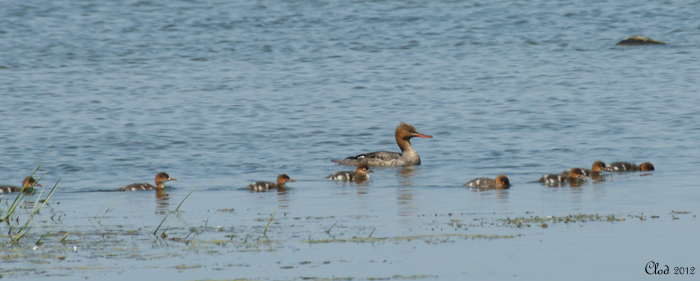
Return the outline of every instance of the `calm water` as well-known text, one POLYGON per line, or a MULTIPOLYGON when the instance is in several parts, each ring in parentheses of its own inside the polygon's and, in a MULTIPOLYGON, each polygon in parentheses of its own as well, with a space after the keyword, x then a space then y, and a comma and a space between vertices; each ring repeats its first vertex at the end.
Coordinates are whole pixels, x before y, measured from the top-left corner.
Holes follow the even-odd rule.
MULTIPOLYGON (((586 2, 544 1, 335 1, 2 1, 0 13, 0 184, 17 184, 49 154, 39 173, 47 172, 41 182, 48 187, 63 179, 47 208, 30 224, 33 230, 19 245, 10 246, 9 227, 3 223, 1 275, 11 278, 117 280, 127 279, 176 280, 243 278, 270 280, 311 278, 466 279, 640 279, 649 260, 673 267, 700 267, 697 220, 700 140, 700 48, 700 4, 695 1, 610 1, 586 2), (392 133, 401 120, 435 138, 412 140, 424 164, 413 168, 378 168, 368 184, 338 183, 322 180, 329 173, 353 168, 337 166, 328 160, 376 150, 398 151, 392 133), (618 174, 578 187, 549 188, 533 182, 545 173, 555 173, 574 166, 589 167, 596 160, 654 163, 655 172, 618 174), (106 192, 134 182, 149 182, 162 170, 181 180, 170 183, 169 198, 156 198, 152 192, 106 192), (616 216, 615 221, 534 224, 520 228, 503 222, 508 218, 580 215, 616 216), (272 180, 281 172, 299 180, 288 192, 252 193, 239 189, 256 180, 272 180), (461 186, 472 178, 507 174, 513 186, 511 190, 475 192, 461 186), (668 46, 614 47, 624 37, 638 34, 666 42, 668 46), (365 242, 308 243, 319 239, 388 238, 365 242), (168 214, 162 227, 170 236, 164 240, 151 235, 168 214), (35 241, 51 230, 41 247, 33 249, 35 241), (172 212, 194 187, 178 213, 172 212), (493 239, 474 239, 473 235, 498 236, 493 239), (262 236, 273 212, 275 221, 262 236), (113 201, 110 211, 96 223, 113 201)), ((27 220, 27 209, 21 212, 19 223, 27 220)), ((0 207, 7 210, 7 196, 0 207)))

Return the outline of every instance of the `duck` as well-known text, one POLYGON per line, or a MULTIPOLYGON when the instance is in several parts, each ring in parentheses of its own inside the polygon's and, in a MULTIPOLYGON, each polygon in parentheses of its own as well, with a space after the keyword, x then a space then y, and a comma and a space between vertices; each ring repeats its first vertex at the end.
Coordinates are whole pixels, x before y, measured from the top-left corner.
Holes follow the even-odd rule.
POLYGON ((505 175, 498 175, 495 179, 485 178, 487 177, 478 178, 471 180, 463 185, 473 188, 488 189, 509 189, 510 185, 508 177, 505 175))
POLYGON ((38 184, 32 176, 27 176, 29 177, 24 178, 21 187, 13 186, 0 186, 0 193, 4 193, 19 192, 24 188, 25 189, 25 193, 29 193, 33 192, 33 187, 35 186, 44 187, 40 184, 38 184))
POLYGON ((361 163, 365 163, 369 166, 389 167, 390 166, 421 165, 421 160, 418 154, 411 145, 410 139, 414 137, 427 138, 433 138, 432 136, 419 133, 417 131, 412 125, 403 122, 402 121, 395 131, 395 136, 396 142, 402 153, 386 151, 380 151, 361 154, 343 159, 333 159, 330 161, 343 165, 356 166, 361 163))
POLYGON ((155 181, 156 185, 155 186, 148 183, 137 183, 128 185, 118 189, 118 191, 131 191, 152 190, 160 190, 165 189, 164 183, 168 181, 177 181, 177 179, 171 178, 166 172, 161 172, 155 175, 155 181))
POLYGON ((356 171, 343 171, 337 172, 325 177, 328 180, 337 180, 351 182, 359 182, 368 180, 370 178, 369 173, 374 173, 367 164, 363 163, 357 164, 356 171))
POLYGON ((288 182, 296 182, 296 180, 291 179, 288 175, 284 174, 280 174, 277 178, 277 183, 269 182, 255 182, 247 186, 246 188, 249 189, 256 191, 266 191, 270 189, 274 189, 283 190, 285 189, 285 184, 288 182))
POLYGON ((640 171, 654 171, 655 169, 655 167, 649 162, 644 162, 638 166, 640 171))
POLYGON ((585 179, 589 177, 584 175, 582 170, 579 168, 572 168, 569 172, 568 176, 560 174, 546 174, 537 181, 549 184, 558 184, 567 182, 572 183, 576 182, 581 179, 585 179))
MULTIPOLYGON (((607 170, 606 165, 603 161, 595 161, 592 165, 592 169, 588 169, 580 168, 581 172, 582 170, 582 175, 593 178, 594 179, 599 180, 601 179, 602 171, 606 171, 607 170)), ((573 169, 569 169, 564 171, 560 174, 563 176, 568 177, 570 172, 573 169)))
POLYGON ((639 165, 639 166, 632 163, 626 162, 614 162, 607 166, 605 170, 612 171, 651 171, 655 170, 655 167, 649 162, 645 162, 639 165))

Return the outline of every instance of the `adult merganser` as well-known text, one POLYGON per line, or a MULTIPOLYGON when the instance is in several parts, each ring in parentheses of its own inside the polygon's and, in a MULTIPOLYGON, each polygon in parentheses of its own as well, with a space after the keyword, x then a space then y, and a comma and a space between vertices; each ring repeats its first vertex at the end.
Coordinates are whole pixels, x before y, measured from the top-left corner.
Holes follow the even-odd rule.
MULTIPOLYGON (((581 172, 582 170, 582 175, 593 178, 597 180, 601 180, 601 172, 607 170, 605 163, 602 161, 595 161, 593 164, 591 169, 588 169, 580 168, 581 172)), ((565 177, 568 177, 572 169, 569 169, 562 172, 561 175, 565 177)))
POLYGON ((25 188, 25 193, 29 193, 33 191, 33 187, 36 186, 42 187, 42 185, 38 184, 33 177, 29 176, 24 179, 23 180, 22 185, 21 187, 13 186, 0 186, 0 193, 5 193, 18 192, 25 188))
POLYGON ((537 181, 550 184, 557 184, 567 182, 571 183, 576 182, 581 179, 585 179, 589 177, 584 175, 580 168, 572 168, 569 173, 567 177, 561 174, 548 174, 544 176, 537 181))
POLYGON ((495 179, 485 178, 477 178, 470 181, 464 184, 465 186, 469 187, 485 189, 508 189, 510 186, 509 179, 504 175, 498 175, 495 179))
POLYGON ((334 173, 326 177, 327 180, 338 180, 351 182, 355 182, 355 181, 359 182, 368 180, 370 177, 368 173, 375 173, 371 170, 367 164, 362 163, 357 166, 356 171, 343 171, 334 173))
POLYGON ((393 166, 416 165, 420 165, 421 161, 419 156, 411 146, 410 139, 414 137, 432 138, 432 136, 418 133, 416 129, 411 125, 403 122, 396 128, 395 135, 396 142, 402 152, 402 153, 383 151, 372 152, 349 157, 341 160, 335 159, 330 160, 341 165, 346 165, 355 166, 361 163, 365 163, 370 166, 393 166))
POLYGON ((632 163, 626 162, 614 162, 616 163, 612 163, 605 168, 609 171, 651 171, 655 170, 654 166, 649 162, 645 162, 641 164, 638 166, 632 163))
POLYGON ((130 191, 151 190, 158 190, 165 189, 164 182, 169 181, 177 181, 177 179, 171 178, 166 172, 162 172, 155 175, 155 180, 156 186, 152 185, 148 183, 138 183, 127 185, 117 190, 120 191, 130 191))
POLYGON ((277 178, 277 183, 269 182, 255 182, 247 186, 246 188, 257 191, 266 191, 270 189, 274 189, 283 190, 285 189, 285 183, 288 182, 296 182, 296 180, 291 179, 288 175, 284 174, 280 174, 277 178))

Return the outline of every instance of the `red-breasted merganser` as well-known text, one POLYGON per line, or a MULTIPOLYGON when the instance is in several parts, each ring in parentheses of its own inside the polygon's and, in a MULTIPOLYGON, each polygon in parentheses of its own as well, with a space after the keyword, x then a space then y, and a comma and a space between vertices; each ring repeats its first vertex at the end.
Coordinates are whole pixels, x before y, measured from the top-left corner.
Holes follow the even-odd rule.
POLYGON ((269 182, 255 182, 247 186, 246 188, 257 191, 266 191, 270 189, 273 189, 284 190, 286 182, 296 182, 296 180, 291 179, 288 175, 284 174, 280 174, 277 178, 277 183, 269 182))
MULTIPOLYGON (((593 178, 597 180, 601 179, 601 172, 607 170, 606 165, 603 161, 595 161, 593 164, 591 169, 588 169, 580 168, 581 172, 582 170, 582 175, 593 178)), ((568 178, 570 171, 573 169, 569 169, 562 172, 561 175, 568 178)))
POLYGON ((504 175, 498 175, 495 179, 485 178, 477 178, 470 181, 464 184, 465 186, 474 188, 487 189, 508 189, 510 186, 509 179, 504 175))
POLYGON ((557 184, 567 182, 576 182, 581 179, 585 179, 589 177, 584 175, 580 168, 574 168, 569 171, 568 177, 561 174, 549 174, 545 175, 537 181, 549 184, 557 184))
POLYGON ((0 193, 5 193, 18 192, 25 188, 25 192, 28 193, 33 191, 33 187, 36 186, 42 187, 42 185, 38 184, 33 177, 29 176, 23 180, 22 184, 23 185, 19 187, 15 186, 0 186, 0 193))
POLYGON ((326 177, 327 180, 338 180, 351 182, 355 182, 355 181, 359 182, 368 180, 370 177, 368 173, 375 173, 371 170, 367 164, 362 163, 362 164, 357 165, 356 171, 343 171, 334 173, 326 177))
POLYGON ((645 162, 641 164, 638 166, 632 163, 626 162, 614 162, 616 163, 612 163, 606 167, 606 170, 611 171, 651 171, 655 170, 654 166, 649 162, 645 162))
POLYGON ((164 182, 169 181, 177 181, 177 179, 171 178, 166 172, 162 172, 155 175, 155 180, 156 186, 152 185, 148 183, 138 183, 127 185, 117 190, 120 191, 130 191, 151 190, 156 190, 165 189, 164 182))
POLYGON ((373 152, 357 155, 340 160, 336 159, 330 160, 342 165, 356 166, 361 163, 365 163, 370 166, 393 166, 416 165, 420 165, 421 161, 419 156, 411 146, 410 139, 414 137, 428 138, 432 138, 432 136, 418 133, 416 129, 411 125, 403 122, 396 128, 395 135, 396 142, 403 153, 384 151, 373 152))

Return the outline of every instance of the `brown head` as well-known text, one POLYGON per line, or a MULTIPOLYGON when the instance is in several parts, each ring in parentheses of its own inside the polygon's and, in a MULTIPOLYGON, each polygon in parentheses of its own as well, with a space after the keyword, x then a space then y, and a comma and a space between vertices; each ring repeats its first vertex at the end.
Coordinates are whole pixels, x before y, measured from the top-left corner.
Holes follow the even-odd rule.
POLYGON ((500 175, 495 178, 496 183, 499 188, 503 188, 506 189, 510 187, 509 179, 504 175, 500 175))
POLYGON ((33 186, 38 186, 43 187, 42 185, 38 184, 32 176, 29 176, 23 179, 22 188, 30 188, 33 186))
POLYGON ((428 138, 432 138, 432 136, 418 133, 417 131, 412 125, 405 123, 402 122, 396 129, 395 134, 397 141, 402 140, 410 141, 411 138, 416 137, 428 138))
POLYGON ((569 176, 570 179, 587 179, 588 177, 584 175, 581 169, 577 168, 572 168, 574 169, 571 169, 569 176))
POLYGON ((277 184, 279 187, 280 188, 284 188, 286 182, 296 182, 296 180, 291 179, 288 175, 284 174, 280 174, 277 178, 277 184))
POLYGON ((645 162, 639 165, 639 170, 642 171, 651 171, 655 170, 654 166, 649 162, 645 162))
POLYGON ((169 181, 177 181, 177 179, 171 178, 170 177, 167 173, 163 172, 159 173, 158 173, 155 178, 156 186, 157 188, 161 189, 165 188, 164 183, 164 182, 169 181))
POLYGON ((369 166, 367 164, 363 163, 362 163, 357 166, 356 171, 357 174, 361 174, 374 173, 374 171, 371 171, 369 166))
POLYGON ((592 166, 591 172, 599 172, 605 170, 606 170, 606 164, 602 161, 595 161, 592 166))

